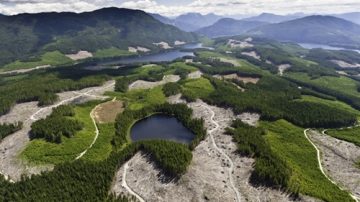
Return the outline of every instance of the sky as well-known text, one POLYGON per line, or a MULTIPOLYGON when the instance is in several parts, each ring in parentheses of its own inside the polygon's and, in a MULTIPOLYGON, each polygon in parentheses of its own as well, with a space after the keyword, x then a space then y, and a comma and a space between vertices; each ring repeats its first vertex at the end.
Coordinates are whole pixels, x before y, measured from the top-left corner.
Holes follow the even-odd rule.
POLYGON ((59 12, 64 11, 79 12, 90 11, 105 7, 120 7, 144 10, 148 12, 161 14, 167 16, 176 16, 185 13, 192 12, 196 12, 204 14, 211 13, 215 13, 221 15, 256 15, 262 13, 288 14, 301 12, 309 14, 333 14, 349 12, 360 12, 360 0, 0 0, 0 13, 10 15, 21 13, 33 13, 55 11, 59 12))

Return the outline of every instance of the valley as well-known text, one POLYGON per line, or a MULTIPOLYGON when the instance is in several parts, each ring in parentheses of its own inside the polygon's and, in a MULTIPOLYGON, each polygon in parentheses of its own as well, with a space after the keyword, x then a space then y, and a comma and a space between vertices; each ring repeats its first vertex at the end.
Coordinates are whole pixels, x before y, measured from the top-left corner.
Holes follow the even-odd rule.
MULTIPOLYGON (((18 29, 10 39, 17 41, 27 37, 27 46, 20 50, 15 45, 0 57, 0 201, 114 201, 118 202, 141 201, 251 201, 358 202, 360 198, 360 93, 360 53, 350 50, 358 48, 358 38, 352 34, 360 27, 337 17, 306 16, 298 15, 280 16, 265 14, 240 20, 224 19, 216 15, 187 14, 171 19, 137 10, 113 8, 104 8, 93 12, 25 14, 0 17, 0 39, 2 31, 18 29), (299 44, 292 33, 307 27, 318 26, 321 18, 321 25, 330 30, 343 24, 353 28, 330 36, 340 40, 320 45, 299 44), (275 33, 287 29, 286 36, 275 33), (346 45, 341 42, 351 35, 346 45), (225 30, 231 25, 238 29, 225 30), (340 44, 340 48, 327 47, 340 44)), ((314 39, 313 32, 303 36, 306 43, 314 39)), ((11 40, 0 43, 10 47, 11 40)), ((325 42, 329 33, 321 33, 325 42)))

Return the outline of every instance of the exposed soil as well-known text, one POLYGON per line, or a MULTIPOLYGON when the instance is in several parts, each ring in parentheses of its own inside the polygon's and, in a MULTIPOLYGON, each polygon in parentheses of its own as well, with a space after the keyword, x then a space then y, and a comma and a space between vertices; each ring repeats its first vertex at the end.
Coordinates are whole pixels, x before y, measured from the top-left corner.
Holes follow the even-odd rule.
POLYGON ((235 79, 239 81, 241 81, 246 84, 249 83, 257 84, 257 82, 261 79, 254 77, 246 77, 240 76, 235 73, 234 74, 222 75, 214 75, 215 78, 222 79, 235 79))
POLYGON ((349 191, 359 200, 360 198, 360 169, 354 165, 360 160, 360 147, 353 144, 345 141, 339 140, 330 136, 312 130, 307 133, 309 137, 318 148, 321 152, 321 163, 324 168, 324 171, 335 183, 349 191))
POLYGON ((228 43, 226 44, 232 48, 249 48, 255 46, 249 42, 252 42, 252 38, 248 37, 250 38, 248 38, 243 41, 236 40, 232 39, 229 39, 228 43))
POLYGON ((332 60, 330 61, 336 64, 342 68, 360 68, 360 64, 351 64, 347 62, 340 60, 332 60))
POLYGON ((233 59, 223 58, 219 58, 221 62, 224 62, 229 63, 235 66, 241 66, 241 65, 237 60, 233 59))
POLYGON ((243 113, 239 115, 238 114, 236 118, 240 119, 243 122, 247 124, 253 126, 257 126, 258 124, 259 119, 260 121, 260 114, 255 113, 251 113, 245 112, 247 113, 243 113))
POLYGON ((93 54, 87 51, 79 51, 78 53, 74 54, 67 54, 66 56, 73 60, 80 60, 93 57, 93 54))
POLYGON ((165 75, 163 79, 163 80, 155 82, 151 82, 142 80, 138 80, 129 85, 129 90, 140 89, 147 89, 152 88, 172 82, 176 82, 180 80, 180 77, 177 75, 165 75))
POLYGON ((84 102, 91 100, 102 98, 103 99, 107 97, 102 96, 104 92, 114 90, 115 81, 110 81, 101 86, 83 89, 79 91, 72 91, 59 93, 59 100, 56 104, 46 107, 38 107, 36 102, 25 103, 16 105, 9 113, 0 117, 1 122, 11 123, 19 121, 23 121, 23 127, 22 129, 7 137, 0 143, 0 172, 11 180, 16 181, 20 180, 22 174, 28 175, 39 174, 43 171, 52 170, 53 166, 51 165, 32 165, 22 159, 19 159, 18 156, 30 141, 29 136, 29 132, 31 128, 31 124, 38 119, 44 118, 50 114, 51 114, 53 108, 63 104, 77 102, 84 102))
POLYGON ((138 46, 136 47, 128 47, 128 51, 133 53, 142 52, 148 52, 152 50, 142 47, 138 46))
POLYGON ((123 112, 124 108, 123 103, 120 101, 113 100, 105 103, 103 103, 97 106, 96 110, 94 112, 94 116, 96 120, 96 122, 101 123, 108 123, 115 122, 116 117, 119 113, 123 112))
POLYGON ((187 78, 191 79, 195 79, 202 78, 200 77, 204 74, 200 71, 195 71, 193 72, 188 74, 187 78))
POLYGON ((174 42, 174 45, 177 46, 186 44, 186 42, 182 41, 178 41, 178 40, 174 42))
POLYGON ((152 43, 156 46, 158 46, 162 48, 163 49, 171 49, 172 47, 166 42, 160 42, 158 43, 152 43))
POLYGON ((280 76, 283 76, 284 72, 288 69, 292 67, 291 66, 290 64, 282 64, 278 66, 278 71, 280 76))
MULTIPOLYGON (((291 201, 287 194, 280 191, 262 187, 255 187, 248 183, 253 167, 254 159, 242 157, 236 152, 237 148, 235 143, 232 141, 232 137, 224 134, 224 129, 230 125, 232 120, 236 118, 232 111, 208 105, 200 100, 196 102, 187 104, 193 109, 193 116, 198 118, 203 117, 209 133, 206 139, 199 144, 193 152, 193 157, 192 162, 187 171, 179 180, 166 180, 159 169, 149 159, 146 154, 140 153, 136 154, 128 163, 126 178, 127 179, 123 179, 125 168, 124 164, 119 170, 116 175, 111 191, 116 194, 125 193, 129 193, 122 183, 125 180, 130 188, 142 198, 147 201, 249 201, 291 201), (238 194, 235 193, 233 186, 238 190, 238 194), (233 172, 231 167, 234 168, 233 172)), ((182 96, 180 95, 170 97, 169 102, 174 103, 180 103, 185 101, 178 99, 182 96)), ((300 201, 317 201, 307 197, 302 197, 300 201)))
POLYGON ((261 60, 261 58, 255 51, 251 51, 249 52, 243 52, 240 54, 247 56, 253 57, 254 59, 261 60))

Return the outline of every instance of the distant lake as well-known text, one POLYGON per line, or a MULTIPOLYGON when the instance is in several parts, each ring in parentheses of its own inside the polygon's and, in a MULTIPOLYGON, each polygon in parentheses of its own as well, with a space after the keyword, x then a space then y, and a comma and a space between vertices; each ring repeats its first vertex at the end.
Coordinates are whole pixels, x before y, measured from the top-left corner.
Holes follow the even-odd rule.
POLYGON ((304 43, 299 43, 297 44, 303 47, 303 48, 308 49, 320 48, 328 50, 350 50, 355 51, 359 53, 360 53, 360 50, 349 49, 338 47, 331 46, 320 44, 304 43))
POLYGON ((154 115, 139 121, 139 122, 135 123, 130 132, 131 138, 133 141, 150 140, 167 140, 176 142, 181 143, 188 144, 194 139, 194 134, 188 129, 179 121, 174 117, 161 114, 154 115))

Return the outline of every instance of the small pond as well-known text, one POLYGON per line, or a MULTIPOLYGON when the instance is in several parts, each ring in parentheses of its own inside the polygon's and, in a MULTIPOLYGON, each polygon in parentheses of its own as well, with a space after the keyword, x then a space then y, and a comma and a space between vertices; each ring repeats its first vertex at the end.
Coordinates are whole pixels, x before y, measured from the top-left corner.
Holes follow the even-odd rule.
POLYGON ((166 115, 160 114, 156 114, 144 119, 137 122, 131 129, 130 133, 132 141, 151 140, 167 140, 176 142, 180 143, 189 144, 193 139, 195 137, 193 133, 188 129, 179 121, 174 117, 166 115))

